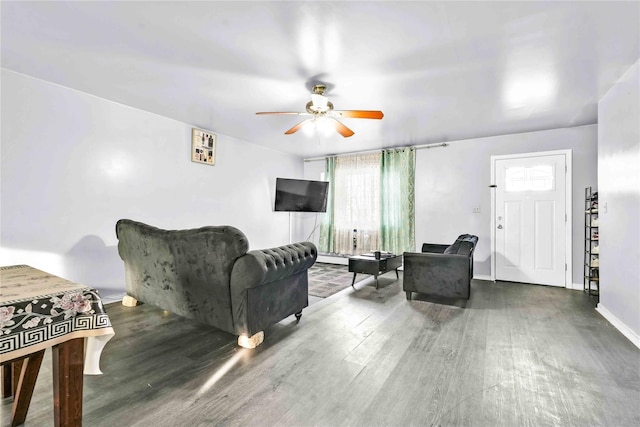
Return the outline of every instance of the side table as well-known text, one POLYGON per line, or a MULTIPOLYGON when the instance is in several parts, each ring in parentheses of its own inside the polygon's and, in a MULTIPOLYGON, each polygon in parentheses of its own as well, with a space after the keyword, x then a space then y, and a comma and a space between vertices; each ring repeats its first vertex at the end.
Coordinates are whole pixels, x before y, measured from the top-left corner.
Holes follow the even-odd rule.
POLYGON ((397 269, 402 266, 402 255, 383 255, 377 260, 373 254, 364 254, 362 255, 354 256, 349 258, 348 271, 354 273, 353 280, 351 286, 355 289, 354 283, 358 273, 374 275, 376 285, 376 289, 378 289, 378 276, 395 269, 397 279, 399 277, 397 269))

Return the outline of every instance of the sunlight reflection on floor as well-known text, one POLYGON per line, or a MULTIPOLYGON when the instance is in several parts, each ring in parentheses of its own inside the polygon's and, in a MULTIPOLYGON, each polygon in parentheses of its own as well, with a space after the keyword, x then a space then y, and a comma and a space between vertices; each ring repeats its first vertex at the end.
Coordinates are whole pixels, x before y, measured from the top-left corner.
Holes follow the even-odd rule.
POLYGON ((216 371, 202 386, 197 393, 197 396, 200 396, 208 391, 212 387, 227 373, 242 359, 248 354, 249 350, 247 349, 241 349, 235 354, 216 371))

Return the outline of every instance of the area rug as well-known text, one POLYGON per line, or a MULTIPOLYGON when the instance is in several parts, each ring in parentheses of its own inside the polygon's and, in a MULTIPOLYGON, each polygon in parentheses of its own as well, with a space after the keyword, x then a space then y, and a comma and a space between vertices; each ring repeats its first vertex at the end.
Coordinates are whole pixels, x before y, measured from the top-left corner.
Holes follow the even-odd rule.
MULTIPOLYGON (((339 265, 324 263, 316 263, 308 270, 309 288, 309 295, 325 298, 330 296, 350 286, 353 279, 353 273, 348 272, 348 267, 345 265, 339 265)), ((358 275, 356 282, 365 278, 365 275, 358 275)))

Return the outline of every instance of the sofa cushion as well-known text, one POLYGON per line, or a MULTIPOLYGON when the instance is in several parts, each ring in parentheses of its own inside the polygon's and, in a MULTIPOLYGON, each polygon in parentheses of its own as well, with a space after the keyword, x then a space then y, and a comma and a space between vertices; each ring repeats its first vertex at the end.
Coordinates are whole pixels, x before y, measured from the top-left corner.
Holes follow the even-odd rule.
POLYGON ((444 250, 444 254, 462 254, 469 255, 473 249, 478 240, 478 236, 467 234, 463 234, 458 237, 455 242, 444 250))
POLYGON ((470 256, 473 250, 474 246, 473 242, 467 241, 462 241, 458 247, 456 254, 461 255, 470 256))
POLYGON ((456 242, 445 249, 444 254, 457 254, 460 247, 461 241, 456 240, 456 242))
POLYGON ((460 235, 458 238, 458 240, 466 241, 467 242, 471 242, 475 247, 476 243, 477 245, 478 237, 474 235, 464 234, 466 235, 460 235))

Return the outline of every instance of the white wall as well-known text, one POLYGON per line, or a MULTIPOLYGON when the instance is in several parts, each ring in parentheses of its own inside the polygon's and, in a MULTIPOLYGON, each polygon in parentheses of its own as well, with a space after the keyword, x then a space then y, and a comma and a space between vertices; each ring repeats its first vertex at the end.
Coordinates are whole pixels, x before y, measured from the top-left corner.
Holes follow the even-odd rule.
POLYGON ((276 176, 302 177, 303 165, 300 158, 273 151, 223 135, 218 135, 216 165, 211 166, 190 162, 191 125, 173 120, 3 69, 2 73, 1 218, 1 265, 23 263, 99 289, 104 296, 124 293, 124 268, 116 249, 115 222, 121 218, 130 218, 163 228, 176 229, 226 224, 235 226, 247 234, 252 250, 289 243, 289 215, 273 211, 274 188, 276 176))
MULTIPOLYGON (((313 242, 317 245, 319 244, 320 225, 325 214, 323 213, 296 213, 304 234, 303 238, 313 242)), ((319 161, 308 161, 304 163, 304 178, 311 180, 320 180, 324 179, 325 165, 324 159, 319 161)))
POLYGON ((597 309, 640 348, 640 64, 638 60, 598 103, 598 176, 600 239, 600 301, 597 309))
MULTIPOLYGON (((584 204, 584 187, 597 185, 597 125, 591 125, 572 128, 567 128, 450 142, 447 147, 424 148, 417 150, 415 199, 416 219, 416 251, 420 250, 422 243, 452 243, 458 235, 465 233, 475 234, 480 237, 474 257, 474 276, 489 279, 491 264, 490 251, 491 195, 490 156, 498 155, 571 149, 573 168, 572 245, 573 257, 572 268, 574 287, 582 288, 584 204), (480 207, 480 213, 473 213, 473 207, 480 207)), ((324 162, 305 162, 305 179, 318 179, 320 172, 324 170, 324 162)), ((309 219, 304 226, 309 227, 309 219)))

